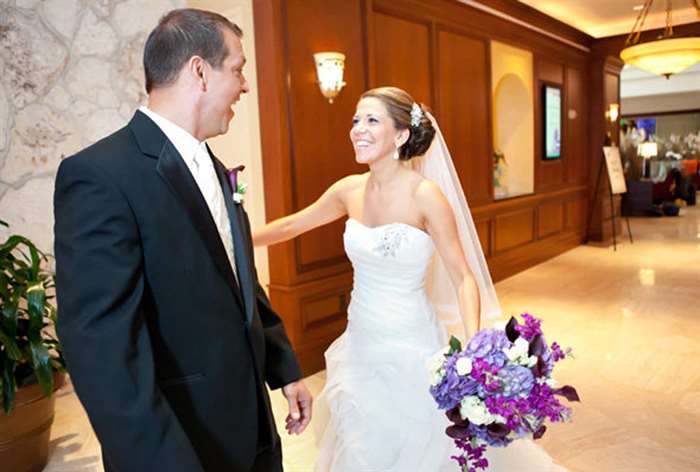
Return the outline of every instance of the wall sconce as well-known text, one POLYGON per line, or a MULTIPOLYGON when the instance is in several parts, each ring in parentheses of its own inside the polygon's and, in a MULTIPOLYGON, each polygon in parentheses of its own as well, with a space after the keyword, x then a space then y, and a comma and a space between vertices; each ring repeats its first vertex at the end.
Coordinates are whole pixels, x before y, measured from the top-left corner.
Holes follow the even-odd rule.
POLYGON ((619 117, 619 104, 615 103, 610 103, 608 109, 605 114, 608 119, 609 119, 611 123, 615 123, 619 117))
POLYGON ((314 54, 314 57, 319 87, 324 97, 328 98, 330 104, 333 100, 346 84, 343 79, 345 55, 338 52, 320 52, 314 54))

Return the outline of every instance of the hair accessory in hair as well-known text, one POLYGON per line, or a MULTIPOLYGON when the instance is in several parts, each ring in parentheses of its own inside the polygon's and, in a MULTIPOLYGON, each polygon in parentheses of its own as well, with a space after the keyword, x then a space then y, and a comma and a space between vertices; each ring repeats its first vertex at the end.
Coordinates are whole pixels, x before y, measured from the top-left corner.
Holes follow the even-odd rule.
POLYGON ((421 120, 423 116, 423 111, 419 105, 415 102, 414 102, 410 113, 411 117, 411 126, 414 127, 418 127, 420 124, 421 120))

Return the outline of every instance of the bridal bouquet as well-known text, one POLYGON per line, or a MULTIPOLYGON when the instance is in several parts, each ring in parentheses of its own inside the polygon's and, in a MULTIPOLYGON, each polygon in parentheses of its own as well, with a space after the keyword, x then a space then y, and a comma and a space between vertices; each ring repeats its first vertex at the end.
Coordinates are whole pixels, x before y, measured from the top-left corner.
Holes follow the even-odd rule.
POLYGON ((576 391, 571 385, 557 388, 552 373, 556 363, 570 355, 570 350, 565 351, 555 342, 548 346, 542 334, 540 320, 528 314, 521 314, 524 324, 520 324, 512 317, 504 329, 485 329, 478 332, 463 349, 458 339, 451 337, 449 346, 429 359, 428 365, 432 378, 430 392, 441 410, 445 410, 452 425, 445 431, 462 453, 453 457, 458 463, 462 472, 474 472, 488 467, 488 460, 483 456, 487 446, 505 447, 515 439, 526 437, 541 438, 546 429, 545 421, 557 422, 570 420, 571 409, 561 404, 557 397, 563 397, 570 401, 580 401, 576 391))

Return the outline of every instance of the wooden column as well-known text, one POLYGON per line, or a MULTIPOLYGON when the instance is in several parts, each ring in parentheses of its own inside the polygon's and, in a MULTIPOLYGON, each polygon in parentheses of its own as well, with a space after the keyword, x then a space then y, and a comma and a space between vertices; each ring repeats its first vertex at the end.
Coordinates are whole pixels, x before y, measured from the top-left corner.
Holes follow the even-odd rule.
POLYGON ((611 244, 613 231, 612 222, 613 211, 615 212, 616 234, 621 235, 620 214, 620 196, 614 196, 611 203, 609 178, 605 166, 602 147, 607 144, 617 146, 619 142, 619 124, 610 122, 606 115, 606 111, 611 103, 620 103, 620 74, 623 64, 621 60, 612 56, 596 57, 591 60, 589 75, 591 79, 590 114, 590 129, 589 188, 589 219, 587 231, 587 240, 606 245, 611 244))

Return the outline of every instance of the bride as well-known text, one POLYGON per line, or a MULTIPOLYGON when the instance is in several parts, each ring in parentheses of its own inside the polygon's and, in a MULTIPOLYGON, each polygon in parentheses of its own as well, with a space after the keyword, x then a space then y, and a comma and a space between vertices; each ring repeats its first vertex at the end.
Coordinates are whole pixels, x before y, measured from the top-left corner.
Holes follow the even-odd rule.
MULTIPOLYGON (((481 320, 499 316, 500 309, 465 197, 441 133, 434 119, 405 92, 391 86, 366 91, 358 102, 350 134, 358 163, 369 165, 369 173, 347 176, 333 184, 316 202, 301 211, 272 222, 254 233, 255 246, 276 244, 347 215, 343 244, 355 271, 346 331, 326 350, 327 383, 316 402, 315 412, 320 453, 315 469, 320 472, 413 472, 454 471, 459 467, 449 456, 455 452, 451 440, 445 433, 448 422, 431 397, 425 360, 446 345, 448 331, 467 340, 479 330, 481 320)), ((529 441, 518 441, 504 449, 490 449, 487 454, 492 472, 560 470, 546 453, 529 441)))

